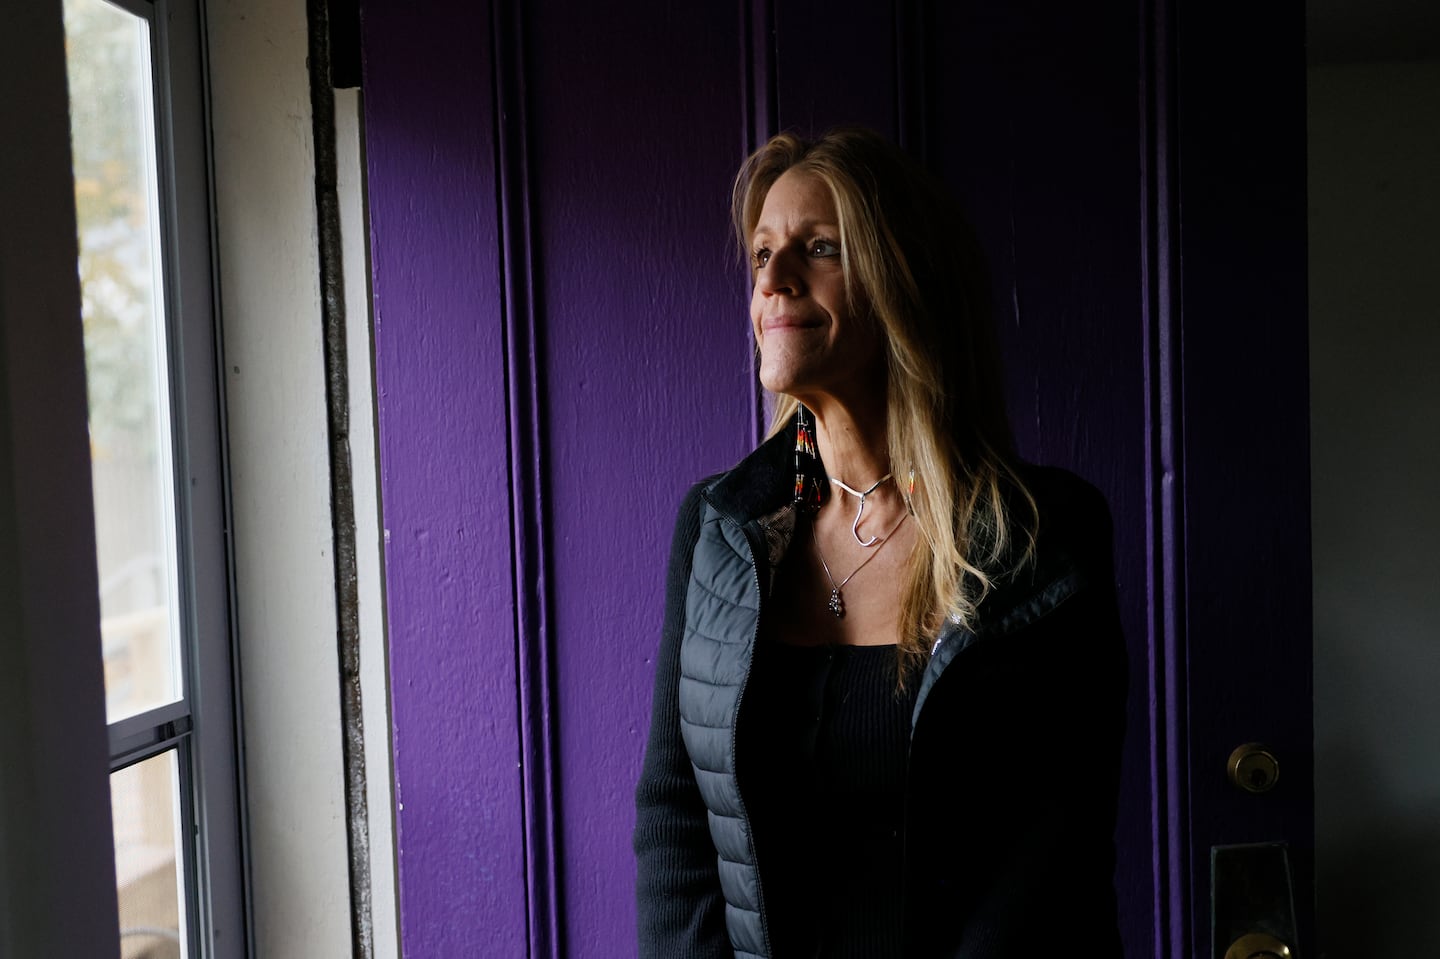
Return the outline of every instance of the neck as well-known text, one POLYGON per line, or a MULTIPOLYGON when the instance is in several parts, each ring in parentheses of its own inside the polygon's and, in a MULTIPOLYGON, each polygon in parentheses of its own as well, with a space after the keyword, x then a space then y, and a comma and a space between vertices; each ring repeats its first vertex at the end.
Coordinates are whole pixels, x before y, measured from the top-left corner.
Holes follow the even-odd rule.
POLYGON ((822 402, 810 407, 816 423, 816 441, 819 453, 828 475, 862 491, 891 471, 888 455, 884 404, 860 409, 822 402))

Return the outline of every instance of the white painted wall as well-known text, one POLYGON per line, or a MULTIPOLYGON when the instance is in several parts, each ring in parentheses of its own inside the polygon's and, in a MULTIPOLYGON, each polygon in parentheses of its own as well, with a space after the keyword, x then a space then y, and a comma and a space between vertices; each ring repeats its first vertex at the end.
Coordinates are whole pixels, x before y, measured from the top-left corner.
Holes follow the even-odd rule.
POLYGON ((1312 67, 1309 73, 1310 298, 1312 385, 1317 890, 1320 945, 1326 957, 1440 956, 1440 722, 1440 449, 1440 61, 1312 67))
MULTIPOLYGON (((351 956, 349 882, 339 701, 339 677, 312 130, 308 71, 306 10, 304 0, 210 0, 208 10, 219 268, 233 504, 237 610, 256 956, 322 958, 351 956)), ((363 692, 367 738, 375 956, 383 959, 398 956, 395 900, 388 723, 368 302, 357 95, 341 93, 337 105, 350 336, 351 419, 361 599, 363 692)))

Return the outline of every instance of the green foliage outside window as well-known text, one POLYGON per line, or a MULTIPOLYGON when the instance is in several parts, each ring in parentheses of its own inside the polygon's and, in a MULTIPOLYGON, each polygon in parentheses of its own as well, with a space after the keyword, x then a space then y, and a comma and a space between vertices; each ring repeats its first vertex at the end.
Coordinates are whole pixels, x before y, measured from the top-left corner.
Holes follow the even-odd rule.
POLYGON ((137 19, 100 3, 66 3, 67 60, 72 110, 86 122, 74 124, 73 157, 92 453, 97 460, 134 461, 151 458, 157 433, 156 358, 161 313, 158 250, 152 228, 154 176, 150 158, 153 149, 150 104, 138 101, 139 92, 152 89, 141 53, 149 43, 137 43, 136 31, 146 29, 137 19))

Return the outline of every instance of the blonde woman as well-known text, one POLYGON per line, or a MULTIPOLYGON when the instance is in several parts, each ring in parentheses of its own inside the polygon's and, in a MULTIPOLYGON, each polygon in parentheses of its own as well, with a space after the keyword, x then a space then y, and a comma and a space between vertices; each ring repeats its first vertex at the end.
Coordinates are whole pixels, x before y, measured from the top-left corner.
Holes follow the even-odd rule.
POLYGON ((826 957, 1118 955, 1112 845, 1126 669, 1111 569, 1109 516, 1098 492, 1066 472, 1023 465, 1012 452, 983 290, 966 226, 942 190, 891 144, 869 131, 844 128, 812 141, 782 133, 746 160, 735 183, 733 218, 754 279, 750 311, 763 385, 776 399, 771 437, 733 470, 694 486, 682 504, 672 547, 649 742, 637 795, 636 851, 642 957, 826 957))

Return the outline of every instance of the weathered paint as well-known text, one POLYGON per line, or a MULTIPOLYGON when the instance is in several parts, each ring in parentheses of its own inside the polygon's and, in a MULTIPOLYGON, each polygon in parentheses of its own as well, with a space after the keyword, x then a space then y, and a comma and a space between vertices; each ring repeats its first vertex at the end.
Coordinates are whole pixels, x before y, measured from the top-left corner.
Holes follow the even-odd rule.
POLYGON ((360 635, 360 681, 363 692, 363 723, 365 742, 372 925, 374 959, 396 959, 399 950, 395 879, 393 803, 387 649, 383 611, 382 532, 380 526, 379 486, 374 467, 377 455, 373 381, 373 349, 370 337, 366 221, 364 206, 361 101, 357 90, 335 90, 337 161, 337 190, 341 201, 340 220, 345 268, 346 342, 350 400, 348 441, 357 466, 352 478, 356 527, 356 565, 360 635))
POLYGON ((214 202, 228 438, 237 637, 254 943, 255 955, 338 954, 350 949, 349 909, 334 568, 318 259, 313 147, 305 11, 286 0, 246 3, 222 1, 206 4, 210 81, 208 102, 214 154, 214 202))

